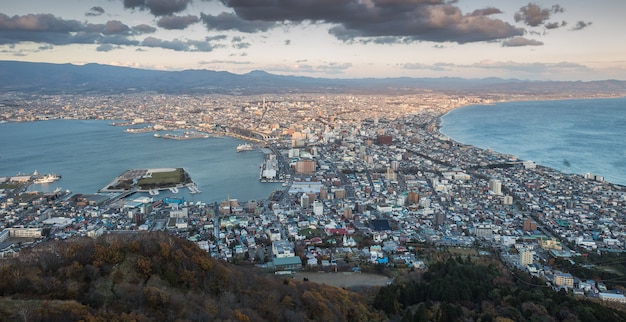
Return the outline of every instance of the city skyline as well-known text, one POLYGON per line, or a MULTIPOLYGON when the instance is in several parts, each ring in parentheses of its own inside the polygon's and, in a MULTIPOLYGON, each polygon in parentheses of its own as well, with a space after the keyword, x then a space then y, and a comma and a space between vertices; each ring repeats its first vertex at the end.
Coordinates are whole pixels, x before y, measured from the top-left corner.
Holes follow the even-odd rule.
POLYGON ((333 78, 391 77, 453 77, 476 78, 494 77, 536 80, 581 80, 624 79, 626 46, 619 39, 620 26, 626 25, 619 15, 626 7, 626 3, 573 1, 564 3, 513 1, 502 3, 494 1, 384 0, 255 1, 249 0, 102 0, 53 2, 38 0, 6 3, 0 11, 0 60, 82 64, 93 63, 163 70, 205 69, 226 71, 241 74, 254 70, 264 70, 275 74, 333 78))

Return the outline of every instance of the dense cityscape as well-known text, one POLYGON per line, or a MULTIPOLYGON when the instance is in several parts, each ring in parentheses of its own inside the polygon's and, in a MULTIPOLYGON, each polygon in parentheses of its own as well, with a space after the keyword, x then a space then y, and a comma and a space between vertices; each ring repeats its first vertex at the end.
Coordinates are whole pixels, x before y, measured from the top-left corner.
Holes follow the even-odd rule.
MULTIPOLYGON (((20 251, 35 244, 77 236, 97 237, 104 234, 165 230, 193 241, 215 258, 240 264, 251 263, 277 274, 291 274, 299 270, 356 272, 371 266, 405 265, 415 269, 427 268, 414 245, 426 244, 438 247, 481 249, 481 256, 496 256, 509 267, 524 270, 555 288, 604 301, 626 303, 622 286, 582 277, 554 266, 554 262, 596 254, 623 253, 626 239, 626 188, 592 174, 566 174, 514 156, 461 144, 439 133, 439 118, 452 109, 472 104, 530 98, 429 93, 400 96, 383 95, 293 94, 254 96, 192 96, 160 94, 23 96, 15 93, 3 93, 0 114, 1 122, 29 122, 56 119, 103 119, 128 128, 126 132, 185 131, 186 135, 176 139, 204 139, 211 136, 228 135, 250 142, 251 148, 262 150, 265 160, 258 180, 283 183, 283 187, 264 200, 237 201, 235 192, 222 192, 233 198, 214 204, 188 203, 178 199, 159 199, 156 191, 153 198, 135 198, 126 189, 116 193, 71 192, 30 192, 25 189, 38 180, 47 180, 43 174, 24 175, 4 174, 0 178, 0 252, 2 258, 19 256, 20 251)), ((189 185, 175 185, 161 189, 198 189, 189 185)))

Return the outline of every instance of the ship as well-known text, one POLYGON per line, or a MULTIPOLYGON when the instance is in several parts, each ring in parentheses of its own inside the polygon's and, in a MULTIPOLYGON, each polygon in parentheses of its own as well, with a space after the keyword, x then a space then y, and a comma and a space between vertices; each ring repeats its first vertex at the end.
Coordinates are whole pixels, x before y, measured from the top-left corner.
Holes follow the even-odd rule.
POLYGON ((43 183, 51 183, 61 178, 61 176, 56 174, 49 174, 47 175, 38 177, 38 178, 34 180, 34 183, 40 184, 43 183))
POLYGON ((241 144, 237 146, 237 152, 248 151, 252 150, 254 149, 253 145, 246 143, 245 144, 241 144))

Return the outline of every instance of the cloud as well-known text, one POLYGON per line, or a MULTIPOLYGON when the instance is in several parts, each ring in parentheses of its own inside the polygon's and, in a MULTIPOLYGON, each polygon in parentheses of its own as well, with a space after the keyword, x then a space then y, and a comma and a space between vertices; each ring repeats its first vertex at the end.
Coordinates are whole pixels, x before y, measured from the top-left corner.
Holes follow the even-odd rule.
POLYGON ((102 7, 98 6, 94 6, 85 13, 85 16, 92 17, 103 15, 105 12, 105 11, 102 7))
POLYGON ((252 63, 248 61, 243 61, 223 60, 213 60, 211 61, 199 61, 198 64, 201 65, 209 65, 224 64, 243 65, 248 65, 252 63))
POLYGON ((146 47, 161 48, 170 49, 175 51, 194 52, 209 52, 218 47, 224 47, 221 45, 215 45, 211 44, 209 40, 205 38, 205 41, 187 40, 176 39, 172 40, 164 40, 153 37, 146 37, 141 43, 141 45, 146 47))
POLYGON ((239 43, 235 43, 231 46, 234 48, 239 49, 246 49, 250 47, 252 45, 249 43, 245 42, 241 42, 239 43))
POLYGON ((110 44, 102 44, 96 48, 96 51, 103 52, 108 52, 116 48, 116 47, 110 44))
POLYGON ((397 66, 403 69, 420 70, 444 71, 450 71, 450 68, 448 68, 447 64, 439 63, 431 65, 424 64, 418 63, 406 63, 397 65, 397 66))
POLYGON ((350 63, 346 63, 330 62, 317 65, 313 65, 307 64, 297 63, 293 65, 278 65, 266 66, 264 70, 272 72, 299 73, 309 73, 313 74, 317 73, 330 74, 341 74, 347 69, 353 65, 350 63))
POLYGON ((532 39, 528 39, 524 37, 518 36, 519 37, 514 37, 510 39, 503 41, 502 44, 503 47, 511 47, 530 46, 540 46, 544 44, 543 42, 536 40, 532 39))
MULTIPOLYGON (((237 30, 247 32, 265 31, 278 24, 289 22, 299 23, 303 22, 328 23, 334 26, 328 31, 337 38, 347 42, 360 38, 386 37, 401 38, 403 42, 424 40, 439 42, 455 42, 462 43, 478 41, 489 41, 523 35, 524 30, 498 19, 493 19, 488 16, 502 12, 498 9, 493 7, 477 10, 469 14, 463 14, 459 8, 453 5, 454 1, 436 0, 367 0, 361 1, 345 0, 289 1, 265 0, 220 0, 224 5, 233 9, 235 13, 223 13, 217 16, 203 15, 203 20, 209 29, 226 30, 237 30), (261 28, 254 28, 245 23, 259 24, 263 22, 268 24, 261 28)), ((384 43, 393 42, 388 39, 384 43)))
POLYGON ((179 51, 209 52, 218 47, 224 46, 211 43, 216 40, 222 40, 227 37, 223 35, 207 37, 203 40, 184 40, 176 39, 169 41, 151 37, 146 38, 142 41, 134 40, 136 35, 156 32, 156 28, 143 24, 130 27, 120 21, 112 20, 102 24, 81 23, 75 20, 66 20, 47 14, 16 16, 10 17, 0 13, 0 44, 12 45, 24 42, 33 42, 54 45, 85 44, 98 44, 97 51, 109 51, 117 48, 122 45, 131 46, 157 47, 179 51))
POLYGON ((470 15, 473 16, 486 16, 488 15, 499 14, 503 12, 499 9, 493 7, 489 7, 487 8, 481 9, 477 9, 473 11, 470 15))
POLYGON ((154 33, 157 29, 153 27, 146 24, 142 24, 132 27, 132 29, 135 33, 140 34, 154 33))
POLYGON ((576 25, 571 29, 575 31, 577 30, 581 30, 591 25, 593 23, 591 22, 578 21, 576 25))
POLYGON ((526 63, 519 63, 510 61, 504 62, 492 61, 486 60, 478 63, 467 65, 457 65, 458 67, 469 68, 492 69, 504 70, 505 71, 532 73, 543 73, 557 69, 566 69, 568 70, 575 69, 584 70, 589 68, 580 64, 567 62, 551 63, 542 63, 538 62, 526 63))
POLYGON ((198 22, 199 18, 193 15, 183 16, 178 16, 168 15, 170 16, 165 16, 161 18, 157 21, 157 25, 162 28, 170 30, 181 30, 186 28, 190 25, 198 22))
POLYGON ((284 44, 287 46, 291 44, 291 40, 287 39, 285 41, 284 39, 284 44))
POLYGON ((550 22, 545 24, 544 27, 547 29, 554 29, 566 26, 567 24, 566 20, 561 22, 550 22))
POLYGON ((156 16, 165 16, 180 12, 186 9, 191 0, 123 0, 124 8, 130 9, 149 10, 152 15, 156 16))
POLYGON ((84 27, 83 23, 75 20, 66 20, 58 18, 51 14, 30 14, 22 16, 17 16, 10 17, 4 14, 0 13, 0 32, 22 31, 35 32, 53 32, 62 33, 83 31, 84 27))
POLYGON ((525 6, 520 8, 519 11, 514 14, 514 18, 516 22, 522 22, 532 27, 536 27, 545 23, 550 18, 552 14, 564 12, 565 9, 559 5, 555 5, 550 8, 541 8, 538 4, 534 3, 530 3, 525 6))
POLYGON ((222 12, 216 16, 201 13, 201 19, 206 26, 208 30, 218 30, 222 31, 227 30, 236 30, 242 32, 251 33, 267 31, 275 27, 277 23, 257 20, 244 20, 231 13, 222 12))

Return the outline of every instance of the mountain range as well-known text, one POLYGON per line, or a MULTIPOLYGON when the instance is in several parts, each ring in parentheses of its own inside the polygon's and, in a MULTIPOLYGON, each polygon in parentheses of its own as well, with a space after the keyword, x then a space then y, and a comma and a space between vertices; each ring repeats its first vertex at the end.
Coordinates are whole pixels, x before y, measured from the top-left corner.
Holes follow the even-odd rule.
POLYGON ((142 91, 150 91, 172 94, 245 94, 278 93, 339 93, 406 94, 434 90, 448 92, 469 93, 512 94, 583 93, 607 94, 626 93, 626 81, 610 80, 585 82, 579 81, 535 81, 495 78, 471 79, 450 77, 438 78, 374 78, 346 79, 275 75, 262 71, 253 71, 241 75, 223 71, 201 70, 166 71, 150 70, 95 64, 82 65, 0 61, 0 92, 36 92, 42 94, 65 93, 120 93, 142 91))

